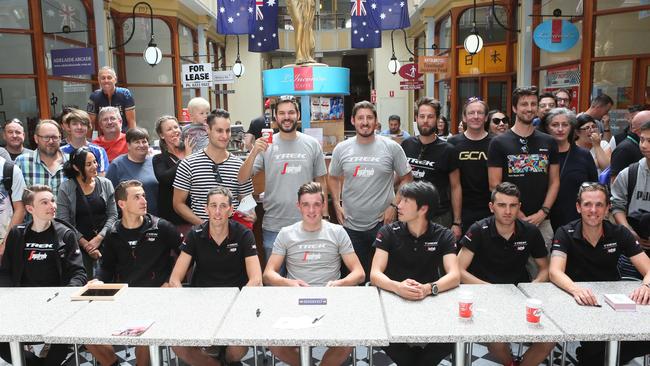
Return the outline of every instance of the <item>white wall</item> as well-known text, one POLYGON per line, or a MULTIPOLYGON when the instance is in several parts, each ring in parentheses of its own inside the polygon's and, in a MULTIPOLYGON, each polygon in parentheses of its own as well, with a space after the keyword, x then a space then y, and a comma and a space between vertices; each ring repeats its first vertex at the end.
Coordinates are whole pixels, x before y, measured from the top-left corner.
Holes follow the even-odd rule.
MULTIPOLYGON (((248 52, 248 41, 246 36, 240 36, 240 58, 245 68, 245 72, 243 76, 235 80, 235 84, 229 84, 227 89, 233 89, 236 93, 228 95, 228 110, 231 115, 231 121, 241 120, 247 130, 251 120, 263 114, 263 97, 261 73, 262 71, 262 59, 260 53, 248 52)), ((227 48, 226 53, 228 55, 227 62, 229 67, 233 65, 236 59, 237 49, 237 43, 233 36, 228 36, 227 48)))

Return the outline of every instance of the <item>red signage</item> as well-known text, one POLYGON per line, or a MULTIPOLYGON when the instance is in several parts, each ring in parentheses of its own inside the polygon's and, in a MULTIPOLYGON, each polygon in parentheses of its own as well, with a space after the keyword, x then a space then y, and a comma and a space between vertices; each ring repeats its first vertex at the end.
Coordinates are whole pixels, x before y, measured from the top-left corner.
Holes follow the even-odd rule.
POLYGON ((313 77, 313 69, 310 67, 296 67, 292 70, 294 70, 294 87, 295 91, 308 91, 313 90, 313 86, 314 82, 313 77))
POLYGON ((416 90, 423 89, 424 87, 424 81, 420 80, 409 80, 405 81, 400 81, 400 90, 416 90))
POLYGON ((414 63, 410 63, 402 66, 399 70, 399 74, 403 79, 410 80, 416 80, 422 78, 423 74, 418 71, 418 65, 414 63))

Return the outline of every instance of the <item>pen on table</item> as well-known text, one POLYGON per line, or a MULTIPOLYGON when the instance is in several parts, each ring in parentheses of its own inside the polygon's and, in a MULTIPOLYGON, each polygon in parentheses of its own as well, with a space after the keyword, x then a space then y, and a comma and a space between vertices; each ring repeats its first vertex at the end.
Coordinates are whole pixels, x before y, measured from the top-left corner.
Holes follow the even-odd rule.
POLYGON ((261 310, 258 308, 257 307, 256 313, 256 317, 259 317, 261 314, 261 310))
POLYGON ((49 302, 55 298, 59 295, 59 292, 56 292, 53 296, 47 299, 46 302, 49 302))
POLYGON ((322 315, 319 317, 315 318, 312 322, 312 324, 313 324, 322 319, 325 315, 324 313, 323 315, 322 315))
POLYGON ((592 306, 596 307, 600 307, 598 308, 602 307, 602 305, 597 303, 592 306))

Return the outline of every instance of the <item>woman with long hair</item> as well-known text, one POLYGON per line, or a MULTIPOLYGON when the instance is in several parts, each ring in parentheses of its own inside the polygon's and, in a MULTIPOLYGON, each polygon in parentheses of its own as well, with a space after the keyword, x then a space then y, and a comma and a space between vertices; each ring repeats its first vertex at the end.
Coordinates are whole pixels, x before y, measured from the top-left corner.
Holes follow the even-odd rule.
POLYGON ((499 110, 494 109, 488 112, 487 118, 487 122, 485 126, 486 131, 496 136, 506 132, 511 126, 509 117, 499 110))

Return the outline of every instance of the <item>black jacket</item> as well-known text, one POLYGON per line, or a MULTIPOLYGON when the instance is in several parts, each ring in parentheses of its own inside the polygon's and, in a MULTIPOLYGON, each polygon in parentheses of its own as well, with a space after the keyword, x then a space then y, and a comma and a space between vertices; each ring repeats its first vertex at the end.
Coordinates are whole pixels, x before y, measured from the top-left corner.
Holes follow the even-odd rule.
MULTIPOLYGON (((83 264, 81 253, 76 239, 77 235, 77 231, 67 223, 58 219, 54 219, 52 223, 55 232, 57 245, 57 253, 56 260, 61 286, 84 286, 87 282, 87 276, 83 264)), ((5 252, 0 267, 0 277, 4 277, 6 282, 11 286, 20 287, 23 276, 25 264, 23 253, 25 248, 25 233, 32 226, 33 220, 26 223, 14 226, 7 236, 5 252)))
POLYGON ((100 269, 98 277, 101 281, 108 283, 117 282, 126 283, 130 286, 137 287, 160 287, 169 279, 173 265, 172 251, 178 253, 182 241, 182 237, 170 222, 147 213, 139 230, 139 237, 136 245, 132 248, 121 233, 121 221, 117 221, 109 231, 103 241, 103 248, 100 269))

